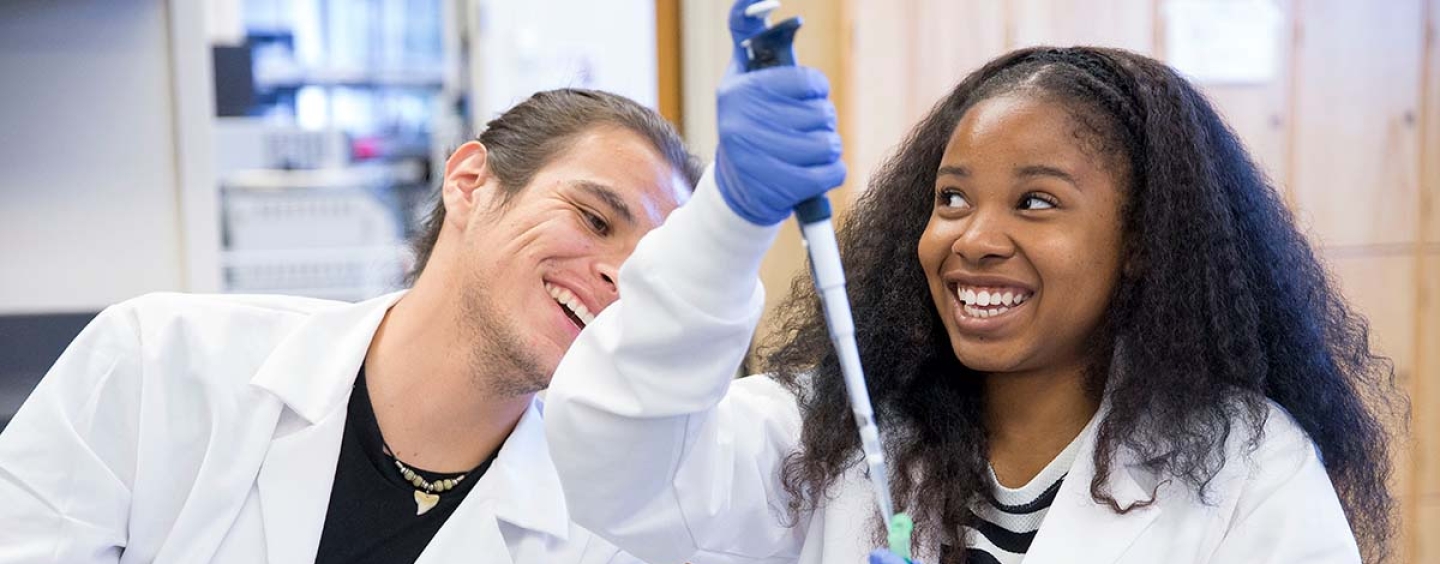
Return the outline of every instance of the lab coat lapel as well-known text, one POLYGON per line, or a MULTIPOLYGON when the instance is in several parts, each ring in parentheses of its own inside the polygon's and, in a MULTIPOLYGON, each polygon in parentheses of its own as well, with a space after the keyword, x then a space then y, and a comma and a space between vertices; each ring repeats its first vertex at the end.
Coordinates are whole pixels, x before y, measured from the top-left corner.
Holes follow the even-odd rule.
POLYGON ((533 401, 501 448, 495 460, 456 511, 436 535, 416 564, 437 564, 445 562, 479 561, 509 564, 513 558, 500 529, 501 521, 520 530, 538 532, 557 540, 567 540, 569 532, 569 519, 559 480, 546 445, 542 418, 543 406, 538 398, 533 401))
POLYGON ((400 294, 393 294, 358 304, 342 306, 315 314, 279 345, 251 381, 253 385, 274 393, 285 405, 257 479, 269 562, 307 562, 315 559, 322 531, 342 439, 348 400, 355 379, 378 325, 400 294))
POLYGON ((313 561, 316 555, 331 492, 345 420, 345 412, 341 410, 317 424, 305 426, 299 430, 273 440, 263 464, 257 481, 269 563, 313 561))
MULTIPOLYGON (((1086 440, 1053 503, 1025 559, 1026 564, 1053 564, 1066 563, 1109 564, 1117 561, 1152 524, 1162 511, 1158 505, 1137 506, 1126 514, 1116 513, 1107 505, 1096 502, 1090 495, 1090 485, 1095 473, 1093 459, 1096 433, 1092 433, 1086 440)), ((1153 475, 1123 449, 1112 466, 1108 483, 1111 494, 1121 507, 1130 507, 1151 499, 1155 486, 1144 484, 1153 481, 1153 475)))
POLYGON ((543 403, 536 397, 503 446, 492 468, 477 486, 486 496, 496 499, 496 515, 498 519, 524 529, 541 532, 563 540, 567 538, 569 530, 569 518, 559 478, 548 450, 543 423, 543 403))
POLYGON ((435 535, 417 560, 415 564, 439 564, 455 562, 481 562, 497 564, 512 564, 512 558, 496 517, 494 500, 477 498, 473 490, 435 535))

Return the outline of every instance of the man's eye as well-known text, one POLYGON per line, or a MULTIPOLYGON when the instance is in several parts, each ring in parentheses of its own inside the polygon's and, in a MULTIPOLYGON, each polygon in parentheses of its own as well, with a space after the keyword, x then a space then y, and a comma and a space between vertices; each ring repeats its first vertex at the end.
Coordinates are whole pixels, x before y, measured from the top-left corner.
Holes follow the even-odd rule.
POLYGON ((604 235, 609 233, 610 227, 607 221, 602 217, 594 213, 587 210, 581 210, 581 213, 588 225, 599 234, 604 235))

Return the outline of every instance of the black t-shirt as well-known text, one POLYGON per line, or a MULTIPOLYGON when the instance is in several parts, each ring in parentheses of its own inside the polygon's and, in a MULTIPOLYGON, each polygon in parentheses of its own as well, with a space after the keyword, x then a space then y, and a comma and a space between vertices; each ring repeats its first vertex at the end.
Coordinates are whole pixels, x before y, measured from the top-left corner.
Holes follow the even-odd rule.
MULTIPOLYGON (((388 564, 414 562, 494 460, 494 454, 465 477, 454 489, 441 493, 439 502, 423 515, 416 515, 415 487, 401 476, 392 457, 386 454, 383 439, 370 402, 362 366, 348 404, 348 414, 327 514, 316 560, 316 564, 363 563, 388 564)), ((439 474, 407 466, 430 482, 453 477, 457 474, 439 474)))

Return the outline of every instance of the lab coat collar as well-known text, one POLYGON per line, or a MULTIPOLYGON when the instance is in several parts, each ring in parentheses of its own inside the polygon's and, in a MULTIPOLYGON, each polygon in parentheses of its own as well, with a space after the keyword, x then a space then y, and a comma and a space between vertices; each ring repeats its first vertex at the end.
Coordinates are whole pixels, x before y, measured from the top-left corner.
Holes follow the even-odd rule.
POLYGON ((545 533, 561 540, 568 539, 570 521, 559 478, 549 453, 543 423, 543 401, 535 397, 502 447, 494 463, 477 484, 471 494, 496 499, 495 514, 498 519, 522 528, 545 533))
POLYGON ((403 294, 396 293, 357 304, 344 305, 314 313, 278 345, 252 379, 251 384, 275 394, 288 409, 282 410, 256 481, 265 532, 268 562, 313 562, 321 539, 346 418, 346 407, 354 381, 376 330, 389 307, 403 294))
MULTIPOLYGON (((301 421, 283 414, 257 481, 272 562, 309 561, 316 555, 344 427, 346 405, 356 376, 385 312, 404 295, 402 291, 352 305, 344 305, 315 314, 281 342, 252 379, 252 384, 276 395, 301 421)), ((537 396, 527 408, 490 467, 428 547, 421 561, 443 561, 447 555, 462 556, 508 554, 498 528, 482 526, 471 528, 474 523, 501 521, 563 540, 569 536, 569 518, 559 480, 548 451, 542 420, 543 404, 537 396)))
MULTIPOLYGON (((1162 509, 1158 503, 1147 505, 1160 485, 1154 472, 1141 463, 1134 453, 1122 447, 1114 456, 1107 481, 1108 492, 1121 508, 1133 508, 1125 514, 1117 513, 1108 505, 1095 501, 1090 492, 1091 483, 1096 473, 1094 458, 1098 429, 1085 438, 1070 472, 1065 479, 1025 559, 1028 564, 1083 562, 1090 564, 1107 564, 1117 561, 1134 542, 1160 516, 1162 509), (1077 547, 1085 547, 1082 554, 1076 554, 1077 547)), ((1096 416, 1096 426, 1101 422, 1108 411, 1108 401, 1096 416)))
POLYGON ((355 304, 340 306, 314 314, 293 332, 272 352, 253 378, 252 384, 273 393, 291 410, 310 424, 314 424, 347 402, 356 376, 362 364, 375 333, 389 308, 404 295, 403 290, 355 304))
POLYGON ((475 561, 478 555, 486 563, 510 564, 512 560, 499 521, 516 527, 549 535, 558 540, 567 540, 570 526, 568 514, 559 485, 558 476, 549 457, 541 420, 541 404, 537 398, 531 404, 501 448, 490 468, 479 479, 466 498, 436 534, 415 564, 433 564, 475 561))
POLYGON ((478 498, 473 490, 430 541, 416 560, 416 564, 436 564, 481 561, 491 564, 512 564, 513 560, 507 542, 496 521, 495 500, 478 498))

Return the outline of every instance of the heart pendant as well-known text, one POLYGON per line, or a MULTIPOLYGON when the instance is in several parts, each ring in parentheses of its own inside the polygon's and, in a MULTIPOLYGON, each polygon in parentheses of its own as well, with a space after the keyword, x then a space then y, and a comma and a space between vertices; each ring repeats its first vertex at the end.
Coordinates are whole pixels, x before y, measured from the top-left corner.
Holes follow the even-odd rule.
POLYGON ((417 490, 414 493, 414 498, 417 505, 416 515, 423 515, 438 504, 440 497, 439 495, 424 492, 417 490))

